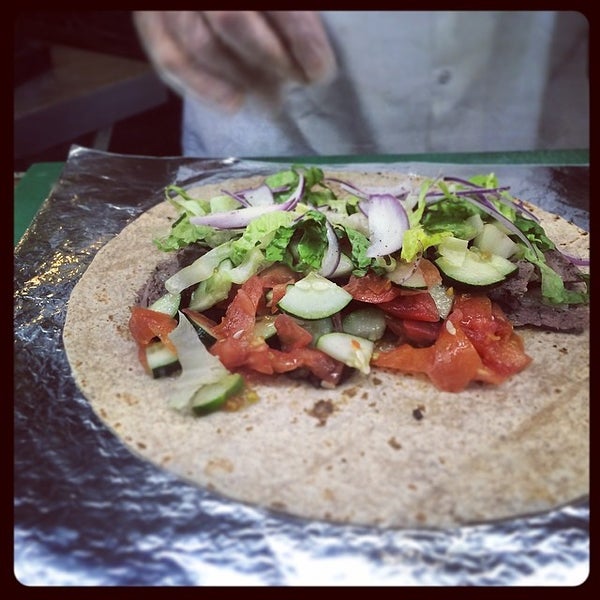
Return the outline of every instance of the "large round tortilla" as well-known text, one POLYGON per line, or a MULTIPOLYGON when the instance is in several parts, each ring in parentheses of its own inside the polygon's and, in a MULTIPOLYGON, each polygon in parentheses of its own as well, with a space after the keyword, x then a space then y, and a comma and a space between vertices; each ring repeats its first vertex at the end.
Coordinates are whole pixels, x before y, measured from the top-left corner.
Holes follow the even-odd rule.
MULTIPOLYGON (((589 335, 520 330, 533 363, 524 371, 498 387, 475 386, 458 394, 441 392, 425 379, 374 369, 368 377, 357 375, 336 390, 320 389, 283 377, 255 385, 259 401, 237 412, 219 412, 199 419, 170 410, 165 399, 171 381, 150 379, 140 366, 127 325, 130 306, 156 264, 165 258, 151 240, 166 233, 176 213, 167 202, 148 210, 100 250, 70 295, 63 341, 76 382, 104 423, 137 455, 201 487, 233 499, 309 519, 391 527, 447 527, 529 514, 550 509, 589 494, 589 335)), ((567 221, 535 208, 549 234, 561 248, 580 256, 588 256, 589 235, 567 221)), ((223 188, 242 189, 258 182, 255 178, 222 183, 198 190, 207 197, 223 188)), ((380 184, 380 175, 338 173, 357 184, 380 184)))

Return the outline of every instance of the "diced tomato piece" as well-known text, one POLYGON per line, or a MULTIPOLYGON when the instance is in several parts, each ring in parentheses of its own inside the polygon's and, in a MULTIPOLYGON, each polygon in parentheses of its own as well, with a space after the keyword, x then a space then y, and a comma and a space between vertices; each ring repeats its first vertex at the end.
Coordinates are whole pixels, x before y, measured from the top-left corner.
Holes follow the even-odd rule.
POLYGON ((312 334, 301 326, 290 316, 282 313, 277 316, 274 322, 278 337, 281 343, 283 350, 287 351, 308 346, 312 340, 312 334))
POLYGON ((284 284, 290 284, 295 282, 297 278, 297 274, 288 267, 284 265, 274 265, 262 271, 257 275, 265 288, 271 288, 277 285, 284 284))
POLYGON ((368 303, 379 303, 393 300, 400 293, 400 289, 394 286, 390 280, 379 276, 369 271, 367 274, 361 277, 351 275, 348 282, 343 288, 351 294, 354 299, 360 301, 368 303))
POLYGON ((440 318, 438 309, 431 295, 427 292, 420 292, 404 291, 392 300, 378 304, 378 307, 397 318, 404 319, 409 319, 419 321, 434 322, 438 322, 440 318))
POLYGON ((298 279, 298 275, 285 265, 273 265, 257 275, 263 283, 263 288, 272 290, 270 304, 270 312, 274 313, 278 311, 278 303, 285 294, 288 286, 294 283, 298 279))
POLYGON ((288 372, 300 368, 306 368, 321 381, 336 386, 340 381, 344 367, 341 362, 312 347, 303 347, 285 352, 274 350, 271 351, 272 363, 275 371, 281 373, 288 372))
POLYGON ((419 321, 411 319, 398 319, 388 314, 386 317, 386 324, 389 329, 396 334, 407 341, 416 344, 420 346, 433 344, 438 336, 442 325, 442 321, 433 322, 419 321))
POLYGON ((174 350, 174 348, 167 335, 177 326, 177 320, 165 313, 138 306, 131 307, 131 315, 128 323, 129 329, 136 343, 144 347, 157 338, 174 350))
POLYGON ((223 365, 230 370, 233 370, 244 365, 247 359, 249 352, 249 346, 246 340, 230 337, 218 339, 210 348, 210 352, 219 358, 223 365))
POLYGON ((512 325, 498 305, 492 302, 488 297, 481 295, 474 296, 463 294, 458 296, 455 308, 462 315, 460 321, 462 327, 482 358, 483 363, 499 373, 509 375, 520 371, 531 363, 531 358, 525 352, 522 338, 514 332, 512 325))
POLYGON ((177 327, 177 321, 169 315, 143 307, 137 306, 133 306, 131 310, 130 318, 128 324, 129 329, 136 343, 138 350, 138 359, 146 371, 149 371, 146 355, 146 349, 149 344, 158 337, 172 352, 176 352, 175 347, 167 335, 177 327))
POLYGON ((256 319, 256 314, 260 303, 263 298, 263 286, 261 281, 257 276, 253 276, 240 287, 232 301, 227 308, 226 313, 221 322, 212 329, 218 337, 230 337, 251 336, 253 331, 256 319))
POLYGON ((213 328, 216 327, 217 323, 202 313, 192 309, 188 308, 183 308, 182 312, 187 316, 194 322, 202 326, 212 333, 213 328))
POLYGON ((422 274, 425 282, 428 288, 434 285, 438 285, 442 283, 442 278, 438 268, 433 262, 425 258, 421 258, 419 262, 418 267, 422 274))
POLYGON ((440 334, 434 345, 418 348, 405 344, 389 351, 379 353, 374 356, 372 362, 375 366, 391 368, 407 373, 419 373, 426 374, 438 389, 450 392, 458 392, 464 390, 471 381, 477 380, 492 383, 498 383, 503 379, 484 366, 479 355, 476 350, 460 327, 450 326, 451 332, 445 325, 440 328, 440 334))
POLYGON ((457 296, 452 313, 440 328, 438 337, 433 345, 417 349, 405 343, 397 348, 376 354, 371 362, 376 366, 391 368, 410 373, 425 373, 439 389, 452 392, 462 391, 472 380, 494 384, 498 384, 524 368, 531 362, 531 358, 525 354, 522 339, 513 331, 512 326, 500 309, 485 296, 471 296, 466 294, 457 296))
POLYGON ((471 381, 479 381, 496 384, 504 380, 504 377, 498 375, 484 365, 479 354, 458 322, 454 322, 450 318, 440 330, 440 335, 434 346, 435 351, 434 360, 428 374, 434 384, 440 389, 452 392, 458 392, 464 390, 471 381))
POLYGON ((432 346, 421 348, 414 347, 407 343, 404 343, 392 350, 375 352, 370 364, 380 367, 389 368, 407 373, 428 373, 434 360, 435 350, 432 346))

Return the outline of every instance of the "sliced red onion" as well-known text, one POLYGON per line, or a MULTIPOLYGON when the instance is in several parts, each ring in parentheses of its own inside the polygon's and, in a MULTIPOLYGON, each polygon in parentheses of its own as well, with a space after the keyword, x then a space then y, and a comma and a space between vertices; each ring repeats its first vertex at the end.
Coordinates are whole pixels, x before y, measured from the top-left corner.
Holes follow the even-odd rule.
POLYGON ((289 186, 280 186, 275 188, 271 188, 266 184, 264 183, 257 187, 239 191, 233 192, 226 190, 220 190, 225 194, 229 195, 246 207, 253 206, 261 206, 275 203, 274 194, 287 191, 289 190, 289 186))
POLYGON ((401 285, 413 276, 418 270, 422 257, 422 251, 409 263, 400 262, 395 269, 386 274, 386 278, 397 284, 401 285))
MULTIPOLYGON (((461 197, 482 210, 502 224, 511 233, 517 236, 531 251, 536 253, 530 241, 520 229, 511 221, 507 218, 486 198, 484 193, 482 193, 478 190, 460 194, 461 197), (471 197, 476 195, 476 198, 471 197)), ((432 204, 443 200, 446 196, 435 193, 433 194, 428 194, 428 203, 432 204)))
POLYGON ((409 191, 404 183, 400 183, 392 186, 374 186, 363 188, 359 188, 345 181, 335 178, 327 178, 326 181, 330 181, 338 183, 341 188, 360 198, 367 199, 371 196, 376 195, 391 195, 403 200, 407 197, 409 191))
POLYGON ((409 221, 407 213, 399 200, 391 194, 371 195, 368 202, 368 215, 370 245, 366 252, 368 257, 378 257, 393 253, 401 248, 405 231, 409 229, 409 221))
POLYGON ((339 264, 341 255, 337 236, 332 225, 326 220, 325 223, 328 246, 323 258, 319 272, 319 274, 325 277, 328 277, 335 272, 339 264))
POLYGON ((247 201, 243 195, 238 192, 233 192, 226 190, 221 190, 222 192, 223 193, 233 198, 239 202, 241 204, 246 207, 250 205, 248 203, 247 201))
POLYGON ((294 192, 285 202, 278 204, 272 204, 253 206, 247 206, 243 208, 209 214, 202 216, 190 217, 190 223, 197 225, 205 225, 219 229, 233 229, 246 227, 252 220, 269 212, 280 211, 290 211, 294 209, 302 196, 304 189, 304 176, 299 173, 299 181, 297 187, 294 192))
POLYGON ((275 203, 273 192, 266 184, 263 184, 258 187, 253 189, 247 190, 242 194, 244 199, 249 206, 263 206, 273 204, 275 203))
MULTIPOLYGON (((515 200, 509 201, 498 192, 510 189, 508 186, 490 189, 485 189, 467 180, 456 177, 445 177, 444 180, 456 182, 470 187, 479 192, 477 193, 493 193, 495 197, 500 202, 520 212, 536 222, 539 222, 539 218, 526 208, 520 200, 515 200)), ((464 195, 465 191, 462 192, 464 195)), ((460 195, 457 191, 456 193, 460 195)))
POLYGON ((572 255, 560 250, 561 254, 568 260, 573 264, 577 266, 590 266, 590 260, 572 255))

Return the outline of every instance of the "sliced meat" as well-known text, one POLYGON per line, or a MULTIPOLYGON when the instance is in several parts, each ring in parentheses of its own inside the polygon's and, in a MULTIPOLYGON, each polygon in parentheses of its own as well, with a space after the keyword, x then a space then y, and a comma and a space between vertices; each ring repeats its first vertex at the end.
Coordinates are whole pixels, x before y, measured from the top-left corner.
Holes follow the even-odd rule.
POLYGON ((144 307, 148 307, 166 293, 164 284, 168 279, 182 268, 191 264, 206 252, 206 249, 196 245, 192 245, 181 249, 176 254, 172 254, 166 259, 158 264, 153 271, 145 285, 137 292, 137 304, 144 307))
MULTIPOLYGON (((536 268, 532 264, 525 261, 519 261, 517 273, 489 292, 489 297, 500 305, 513 325, 518 326, 530 325, 559 331, 580 332, 586 327, 589 321, 589 305, 550 305, 543 301, 540 290, 540 279, 536 268)), ((568 288, 575 289, 582 285, 582 275, 578 268, 558 251, 552 250, 545 254, 548 265, 560 274, 568 288)))

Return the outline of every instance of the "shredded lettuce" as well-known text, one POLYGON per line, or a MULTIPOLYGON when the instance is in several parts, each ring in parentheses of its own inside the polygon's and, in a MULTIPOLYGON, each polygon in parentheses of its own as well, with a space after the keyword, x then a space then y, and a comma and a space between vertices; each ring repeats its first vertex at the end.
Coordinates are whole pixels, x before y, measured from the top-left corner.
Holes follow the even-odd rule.
POLYGON ((587 302, 589 298, 589 292, 571 290, 567 289, 560 275, 553 270, 546 262, 542 253, 538 249, 535 254, 528 249, 524 250, 524 258, 535 265, 539 270, 541 278, 541 292, 543 297, 551 304, 578 304, 587 302))
MULTIPOLYGON (((208 226, 194 226, 189 221, 189 217, 235 208, 236 199, 221 195, 206 199, 194 198, 178 186, 169 186, 166 191, 168 199, 181 214, 167 235, 154 241, 161 250, 173 251, 195 243, 207 248, 206 258, 183 270, 169 282, 169 288, 198 284, 197 297, 202 293, 214 297, 226 297, 232 282, 240 283, 269 264, 281 263, 298 272, 318 271, 327 250, 327 220, 334 227, 342 250, 352 261, 354 275, 361 276, 371 270, 381 274, 401 259, 410 263, 449 236, 472 240, 477 232, 471 216, 478 214, 485 223, 491 218, 487 212, 456 193, 466 188, 459 182, 427 179, 421 184, 416 201, 408 211, 409 228, 404 234, 400 253, 376 259, 366 256, 370 244, 365 224, 367 219, 359 210, 360 197, 344 191, 338 198, 328 186, 322 169, 312 166, 294 165, 270 176, 263 181, 272 189, 275 203, 285 202, 296 189, 302 174, 305 182, 303 196, 293 211, 278 211, 266 213, 254 220, 244 229, 219 230, 208 226), (444 201, 431 202, 428 194, 434 188, 444 194, 444 201)), ((513 232, 513 239, 520 245, 517 256, 533 263, 540 272, 542 292, 546 301, 556 304, 587 302, 588 294, 566 289, 561 277, 545 261, 543 253, 556 247, 539 224, 523 215, 517 208, 516 201, 507 191, 502 190, 503 201, 491 194, 487 197, 501 215, 512 222, 531 244, 531 248, 513 232)), ((469 178, 469 182, 486 189, 499 188, 494 172, 469 178)))
POLYGON ((176 328, 169 334, 169 338, 175 346, 182 371, 181 375, 175 379, 169 390, 169 396, 168 401, 170 406, 178 410, 188 410, 190 402, 199 388, 205 385, 217 382, 229 373, 229 372, 219 359, 208 351, 197 335, 192 325, 183 313, 179 312, 179 322, 176 328))
POLYGON ((232 242, 232 247, 230 257, 233 264, 237 266, 242 262, 249 251, 257 247, 261 249, 267 248, 278 234, 279 229, 290 228, 295 218, 295 213, 284 211, 276 211, 274 212, 266 213, 251 222, 244 230, 241 236, 232 242))

